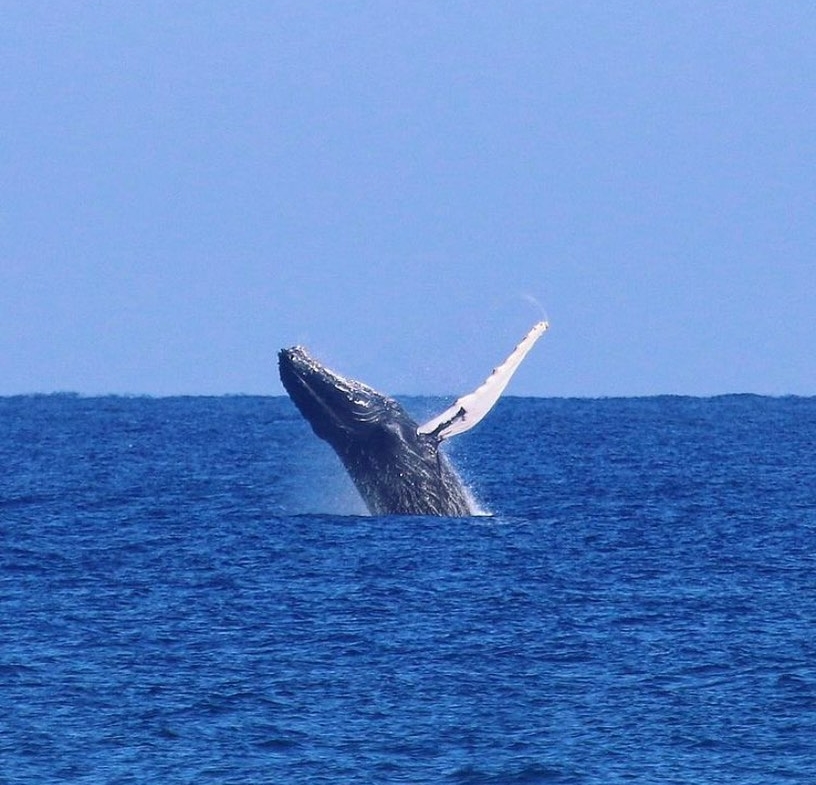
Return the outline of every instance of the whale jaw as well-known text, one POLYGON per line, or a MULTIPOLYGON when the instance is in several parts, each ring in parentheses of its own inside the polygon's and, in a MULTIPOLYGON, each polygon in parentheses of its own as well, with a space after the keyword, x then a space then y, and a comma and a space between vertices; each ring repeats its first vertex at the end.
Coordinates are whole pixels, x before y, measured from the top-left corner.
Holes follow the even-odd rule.
POLYGON ((337 450, 343 449, 356 440, 370 438, 384 420, 411 420, 398 403, 360 382, 346 378, 324 366, 312 357, 305 348, 298 346, 279 351, 279 369, 281 381, 290 397, 318 436, 328 442, 337 450))

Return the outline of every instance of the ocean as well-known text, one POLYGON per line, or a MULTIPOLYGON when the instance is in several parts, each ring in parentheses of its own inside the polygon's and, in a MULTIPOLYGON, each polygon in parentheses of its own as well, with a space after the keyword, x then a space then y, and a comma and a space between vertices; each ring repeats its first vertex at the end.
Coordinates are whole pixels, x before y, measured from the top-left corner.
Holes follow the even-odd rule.
MULTIPOLYGON (((587 400, 504 398, 478 428, 451 441, 449 455, 487 514, 465 519, 368 516, 332 450, 317 439, 286 397, 130 398, 57 395, 0 398, 0 785, 47 783, 587 783, 735 783, 816 783, 816 398, 674 397, 587 400)), ((403 403, 420 421, 450 402, 410 397, 403 403)))

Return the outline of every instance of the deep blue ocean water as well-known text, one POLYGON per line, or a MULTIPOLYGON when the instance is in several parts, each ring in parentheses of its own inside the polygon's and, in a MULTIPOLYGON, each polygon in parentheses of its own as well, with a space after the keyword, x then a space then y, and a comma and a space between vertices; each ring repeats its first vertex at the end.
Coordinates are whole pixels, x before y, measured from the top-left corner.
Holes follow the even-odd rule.
MULTIPOLYGON (((0 783, 645 783, 816 783, 816 399, 753 397, 562 400, 505 398, 477 429, 450 442, 452 459, 490 515, 465 519, 368 517, 330 449, 317 440, 287 398, 85 398, 64 395, 0 398, 0 783)), ((405 403, 420 419, 442 408, 443 402, 409 398, 405 403)))

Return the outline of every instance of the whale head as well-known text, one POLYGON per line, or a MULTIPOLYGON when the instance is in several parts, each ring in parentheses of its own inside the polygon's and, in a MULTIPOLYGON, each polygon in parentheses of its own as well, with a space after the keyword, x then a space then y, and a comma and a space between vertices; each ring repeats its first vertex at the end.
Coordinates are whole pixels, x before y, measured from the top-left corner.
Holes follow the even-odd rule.
POLYGON ((360 441, 385 443, 392 440, 403 442, 417 439, 417 425, 397 401, 358 381, 346 378, 324 366, 312 357, 304 347, 298 346, 279 351, 279 368, 281 380, 288 394, 317 436, 326 441, 338 452, 347 450, 360 441))

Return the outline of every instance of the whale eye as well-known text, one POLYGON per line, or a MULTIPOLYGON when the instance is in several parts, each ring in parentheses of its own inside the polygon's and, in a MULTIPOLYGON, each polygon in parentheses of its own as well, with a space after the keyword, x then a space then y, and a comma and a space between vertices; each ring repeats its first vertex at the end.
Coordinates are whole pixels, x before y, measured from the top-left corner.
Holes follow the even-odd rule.
POLYGON ((381 423, 381 427, 389 439, 394 439, 400 442, 405 442, 406 440, 405 430, 401 422, 391 420, 381 423))

